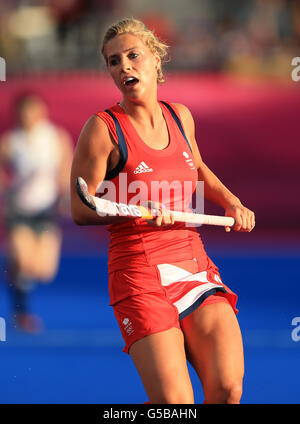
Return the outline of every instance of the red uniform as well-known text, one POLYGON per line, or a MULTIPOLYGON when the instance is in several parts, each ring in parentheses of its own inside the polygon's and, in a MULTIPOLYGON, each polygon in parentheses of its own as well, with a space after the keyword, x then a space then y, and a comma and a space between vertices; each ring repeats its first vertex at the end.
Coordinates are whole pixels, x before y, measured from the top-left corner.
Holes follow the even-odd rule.
MULTIPOLYGON (((174 326, 180 328, 180 321, 200 305, 218 301, 229 302, 235 311, 237 296, 223 284, 217 268, 207 255, 200 237, 195 227, 187 226, 183 223, 160 227, 152 227, 144 220, 139 218, 120 224, 115 224, 107 226, 111 236, 108 266, 110 303, 113 307, 126 345, 124 351, 128 353, 128 349, 133 342, 149 334, 169 329, 174 326)), ((97 114, 106 124, 114 140, 118 143, 121 156, 119 163, 115 169, 107 174, 105 179, 113 182, 116 189, 116 201, 124 203, 134 202, 138 196, 140 201, 152 200, 162 203, 170 210, 186 210, 197 182, 197 170, 193 162, 193 155, 188 141, 185 135, 180 118, 175 106, 164 102, 160 103, 169 134, 169 144, 164 150, 154 149, 145 144, 133 126, 128 116, 119 105, 97 114)))

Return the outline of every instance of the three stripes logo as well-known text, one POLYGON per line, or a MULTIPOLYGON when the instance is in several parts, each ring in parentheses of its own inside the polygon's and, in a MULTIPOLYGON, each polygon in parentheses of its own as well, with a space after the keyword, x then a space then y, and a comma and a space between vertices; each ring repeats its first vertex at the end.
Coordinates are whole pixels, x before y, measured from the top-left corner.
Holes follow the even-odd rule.
POLYGON ((143 160, 136 168, 134 171, 134 174, 144 173, 149 172, 153 172, 153 169, 148 167, 148 166, 143 160))

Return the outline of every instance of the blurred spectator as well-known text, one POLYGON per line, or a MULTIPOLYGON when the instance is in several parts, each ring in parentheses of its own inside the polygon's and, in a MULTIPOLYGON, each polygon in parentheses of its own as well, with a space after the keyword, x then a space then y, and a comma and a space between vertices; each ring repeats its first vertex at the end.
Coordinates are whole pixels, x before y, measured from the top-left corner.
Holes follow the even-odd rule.
POLYGON ((37 283, 47 283, 52 281, 57 271, 60 256, 61 232, 56 221, 57 213, 65 214, 68 210, 69 176, 72 157, 72 144, 69 136, 65 130, 54 125, 48 118, 47 106, 41 98, 31 92, 21 96, 17 101, 15 110, 17 121, 15 127, 3 135, 0 140, 0 183, 4 213, 3 218, 7 235, 6 258, 6 276, 12 303, 13 320, 16 327, 27 332, 38 332, 42 330, 42 320, 31 312, 28 302, 28 296, 37 283))

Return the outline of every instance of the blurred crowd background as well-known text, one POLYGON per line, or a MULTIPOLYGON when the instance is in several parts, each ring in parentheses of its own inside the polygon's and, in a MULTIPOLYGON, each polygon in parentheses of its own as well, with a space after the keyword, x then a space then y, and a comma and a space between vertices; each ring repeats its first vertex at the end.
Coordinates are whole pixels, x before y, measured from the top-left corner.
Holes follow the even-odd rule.
POLYGON ((290 58, 294 57, 300 43, 300 2, 296 0, 204 0, 173 1, 169 0, 85 0, 2 0, 0 4, 0 56, 6 58, 8 73, 49 70, 85 70, 102 69, 105 65, 98 54, 101 37, 109 24, 123 16, 133 16, 141 19, 165 41, 171 46, 171 60, 166 69, 208 72, 231 72, 258 76, 268 75, 285 77, 289 70, 290 58))
MULTIPOLYGON (((197 143, 204 161, 244 204, 256 213, 256 228, 251 234, 233 232, 226 234, 223 228, 200 227, 200 232, 208 253, 219 267, 223 280, 239 297, 239 320, 245 340, 246 370, 243 403, 299 403, 299 344, 291 339, 291 319, 300 315, 299 253, 300 225, 300 150, 299 139, 300 83, 292 80, 292 59, 300 56, 300 0, 0 0, 0 57, 6 61, 6 81, 0 81, 0 313, 7 323, 7 341, 0 344, 1 403, 130 403, 147 401, 144 390, 129 358, 121 352, 123 343, 109 303, 107 288, 107 260, 108 234, 102 226, 78 227, 71 221, 69 203, 69 178, 71 157, 83 125, 90 116, 119 102, 121 96, 108 75, 100 50, 102 37, 110 24, 128 15, 140 19, 170 46, 170 60, 165 65, 166 84, 159 86, 159 99, 184 104, 191 109, 195 122, 197 143), (37 208, 29 217, 20 216, 8 202, 31 181, 34 189, 26 198, 28 209, 37 208), (31 271, 18 265, 17 251, 29 260, 31 271), (11 230, 21 222, 33 231, 15 234, 11 230), (43 200, 51 204, 44 215, 43 200), (61 194, 53 205, 53 193, 61 194), (44 242, 52 233, 51 245, 44 242)), ((222 209, 205 203, 205 213, 223 214, 222 209)), ((198 402, 202 396, 198 379, 192 375, 198 402)))

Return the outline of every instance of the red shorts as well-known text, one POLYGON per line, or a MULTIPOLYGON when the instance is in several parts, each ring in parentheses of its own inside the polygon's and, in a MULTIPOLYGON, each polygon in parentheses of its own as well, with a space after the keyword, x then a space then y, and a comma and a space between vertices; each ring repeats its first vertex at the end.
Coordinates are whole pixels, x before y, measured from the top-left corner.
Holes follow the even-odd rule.
POLYGON ((141 269, 129 269, 117 271, 110 274, 110 292, 116 287, 125 287, 124 293, 131 294, 112 304, 125 344, 124 352, 128 353, 131 345, 136 341, 148 335, 175 327, 180 329, 180 321, 194 311, 198 307, 217 302, 225 302, 231 305, 235 313, 239 312, 236 308, 237 296, 222 282, 218 269, 208 257, 208 269, 199 271, 197 259, 168 264, 161 264, 141 269))

